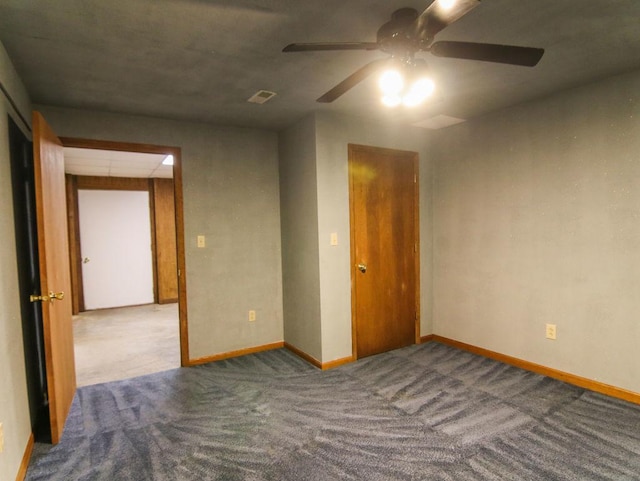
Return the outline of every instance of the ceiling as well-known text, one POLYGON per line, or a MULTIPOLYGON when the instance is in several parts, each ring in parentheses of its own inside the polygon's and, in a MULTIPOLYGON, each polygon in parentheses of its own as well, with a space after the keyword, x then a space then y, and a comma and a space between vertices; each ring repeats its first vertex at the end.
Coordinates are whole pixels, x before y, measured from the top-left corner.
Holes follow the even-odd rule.
POLYGON ((439 58, 423 53, 439 85, 436 97, 416 111, 390 110, 380 105, 374 79, 368 79, 331 104, 317 104, 315 100, 356 69, 386 54, 366 51, 339 52, 281 53, 282 48, 291 42, 375 41, 376 31, 398 7, 413 7, 422 12, 430 0, 108 0, 0 0, 0 37, 34 103, 196 121, 279 130, 314 111, 327 111, 438 127, 448 117, 465 119, 612 75, 640 68, 640 0, 485 0, 471 12, 438 34, 435 40, 457 40, 509 44, 544 48, 547 52, 535 68, 439 58), (262 106, 245 101, 261 88, 278 94, 262 106))
POLYGON ((145 178, 173 178, 173 167, 161 164, 167 156, 163 154, 140 153, 79 148, 64 147, 65 172, 74 175, 87 176, 145 178))

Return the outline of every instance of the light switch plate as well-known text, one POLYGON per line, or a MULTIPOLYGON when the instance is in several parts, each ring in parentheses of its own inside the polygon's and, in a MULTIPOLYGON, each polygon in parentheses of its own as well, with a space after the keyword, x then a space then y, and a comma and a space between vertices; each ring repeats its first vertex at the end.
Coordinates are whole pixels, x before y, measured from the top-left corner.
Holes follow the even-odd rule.
POLYGON ((330 240, 330 245, 333 246, 337 246, 338 244, 338 237, 337 233, 331 233, 330 240))
POLYGON ((198 235, 197 238, 197 247, 200 248, 204 248, 206 245, 205 236, 203 235, 198 235))

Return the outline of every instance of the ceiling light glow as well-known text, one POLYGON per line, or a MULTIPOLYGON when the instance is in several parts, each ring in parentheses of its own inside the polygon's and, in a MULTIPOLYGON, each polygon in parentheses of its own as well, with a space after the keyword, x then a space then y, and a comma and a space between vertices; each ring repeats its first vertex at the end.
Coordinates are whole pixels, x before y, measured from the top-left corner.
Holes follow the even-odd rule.
POLYGON ((403 105, 410 107, 415 107, 423 102, 432 95, 435 89, 435 84, 430 78, 420 78, 414 82, 409 90, 402 99, 403 105))
POLYGON ((445 10, 449 10, 456 4, 456 0, 440 0, 440 6, 445 10))
POLYGON ((402 73, 397 70, 388 70, 382 73, 379 80, 379 85, 383 94, 381 100, 384 105, 391 108, 402 105, 409 108, 416 107, 422 103, 433 94, 435 87, 434 81, 429 78, 425 62, 418 62, 407 69, 403 69, 402 73), (405 82, 405 76, 409 79, 405 82))
POLYGON ((402 102, 402 98, 397 94, 393 94, 389 95, 384 95, 382 98, 382 103, 386 106, 391 108, 399 106, 402 102))
POLYGON ((401 74, 398 70, 391 69, 385 71, 381 76, 379 81, 379 85, 381 90, 386 96, 390 96, 397 95, 401 92, 404 87, 404 80, 401 74))

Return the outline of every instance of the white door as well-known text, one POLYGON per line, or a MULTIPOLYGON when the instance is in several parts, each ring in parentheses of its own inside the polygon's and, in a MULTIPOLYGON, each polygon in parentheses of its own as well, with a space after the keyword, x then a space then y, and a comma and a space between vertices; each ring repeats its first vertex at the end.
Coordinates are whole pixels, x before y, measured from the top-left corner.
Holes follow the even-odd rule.
POLYGON ((154 303, 150 217, 149 193, 145 191, 128 191, 78 190, 78 197, 80 240, 83 260, 82 269, 85 310, 117 307, 154 303))

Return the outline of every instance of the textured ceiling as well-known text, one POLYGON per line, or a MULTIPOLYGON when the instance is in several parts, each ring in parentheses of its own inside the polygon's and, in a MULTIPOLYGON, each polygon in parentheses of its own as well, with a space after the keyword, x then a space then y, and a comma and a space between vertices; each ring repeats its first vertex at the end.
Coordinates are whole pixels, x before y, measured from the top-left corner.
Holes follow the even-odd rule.
POLYGON ((281 53, 281 49, 290 42, 342 41, 375 41, 376 30, 399 7, 412 7, 422 11, 431 1, 401 0, 63 0, 0 0, 0 38, 35 103, 280 130, 315 110, 342 112, 369 118, 391 118, 397 121, 420 122, 441 115, 466 119, 507 106, 640 67, 640 0, 485 0, 470 13, 441 32, 435 40, 461 40, 541 47, 547 50, 538 67, 530 68, 438 58, 423 53, 437 81, 439 94, 428 105, 410 113, 383 108, 378 102, 373 79, 367 80, 331 104, 318 104, 314 100, 362 65, 385 54, 378 52, 341 52, 281 53), (279 94, 262 106, 245 101, 261 88, 279 94))

